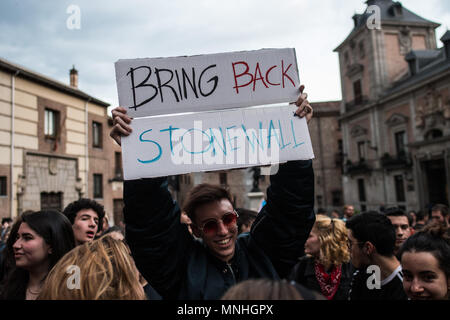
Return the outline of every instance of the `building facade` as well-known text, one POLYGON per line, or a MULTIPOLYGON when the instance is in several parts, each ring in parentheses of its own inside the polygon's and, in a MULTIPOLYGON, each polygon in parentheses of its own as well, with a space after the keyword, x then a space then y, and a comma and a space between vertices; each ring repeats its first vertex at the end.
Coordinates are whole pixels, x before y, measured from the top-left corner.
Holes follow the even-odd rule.
POLYGON ((110 219, 114 221, 114 208, 121 206, 122 197, 121 168, 116 162, 120 157, 120 149, 109 137, 110 122, 107 115, 107 108, 109 104, 89 95, 78 89, 78 72, 73 68, 70 72, 70 86, 0 58, 0 179, 1 183, 0 210, 0 217, 14 217, 27 210, 57 209, 62 210, 71 202, 81 197, 91 198, 103 204, 110 219))
POLYGON ((449 31, 441 39, 443 46, 438 49, 435 31, 439 24, 425 19, 403 7, 401 3, 388 0, 367 1, 368 8, 375 5, 379 8, 380 28, 372 27, 368 24, 373 11, 353 15, 354 28, 346 39, 335 50, 339 55, 342 90, 341 114, 340 119, 343 138, 344 170, 342 181, 345 202, 355 205, 360 210, 378 209, 382 206, 399 206, 409 210, 418 210, 435 203, 448 203, 449 196, 450 130, 450 72, 449 31))

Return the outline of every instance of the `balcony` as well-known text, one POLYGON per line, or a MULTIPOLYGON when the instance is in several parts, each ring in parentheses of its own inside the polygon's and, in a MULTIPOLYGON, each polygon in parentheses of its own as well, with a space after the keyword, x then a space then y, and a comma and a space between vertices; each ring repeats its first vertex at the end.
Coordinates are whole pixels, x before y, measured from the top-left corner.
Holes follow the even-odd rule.
POLYGON ((390 153, 385 153, 381 159, 380 160, 381 167, 388 170, 392 170, 404 168, 408 168, 412 166, 412 160, 410 154, 406 152, 400 152, 395 156, 388 154, 390 153))
POLYGON ((351 160, 347 160, 345 167, 345 174, 353 176, 353 175, 369 173, 372 171, 372 167, 363 159, 361 159, 357 162, 352 162, 351 160))
POLYGON ((350 112, 356 110, 357 108, 366 104, 369 102, 369 98, 366 96, 362 96, 361 98, 350 101, 345 103, 345 112, 350 112))

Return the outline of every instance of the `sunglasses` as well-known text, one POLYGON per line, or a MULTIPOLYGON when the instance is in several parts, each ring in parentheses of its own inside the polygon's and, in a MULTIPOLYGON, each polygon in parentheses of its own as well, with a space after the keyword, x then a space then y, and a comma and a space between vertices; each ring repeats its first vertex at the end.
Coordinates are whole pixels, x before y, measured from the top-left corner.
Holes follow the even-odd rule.
MULTIPOLYGON (((219 221, 217 220, 209 220, 200 227, 197 227, 205 234, 213 234, 218 232, 219 228, 219 221)), ((234 209, 233 212, 229 212, 224 214, 220 220, 222 221, 223 225, 227 228, 229 228, 236 225, 237 219, 239 216, 238 214, 234 209)))

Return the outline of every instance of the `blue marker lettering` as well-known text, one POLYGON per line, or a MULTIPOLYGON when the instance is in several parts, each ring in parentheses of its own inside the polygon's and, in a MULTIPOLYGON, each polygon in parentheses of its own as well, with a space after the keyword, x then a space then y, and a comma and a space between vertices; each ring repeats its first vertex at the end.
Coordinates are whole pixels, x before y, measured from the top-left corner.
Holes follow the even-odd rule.
POLYGON ((284 143, 283 133, 282 132, 282 128, 280 120, 278 120, 280 131, 281 140, 283 145, 281 148, 282 149, 283 149, 287 146, 291 144, 290 142, 287 144, 284 143))
MULTIPOLYGON (((264 150, 264 146, 261 140, 261 144, 257 137, 256 136, 254 131, 253 130, 252 135, 253 139, 251 141, 248 135, 245 127, 243 123, 242 126, 242 128, 252 148, 252 151, 255 152, 255 144, 254 146, 255 138, 257 143, 260 146, 261 150, 264 150)), ((260 124, 261 125, 262 125, 261 121, 260 124)), ((261 134, 261 129, 260 132, 261 134)), ((262 141, 262 136, 261 139, 262 141)))
POLYGON ((293 148, 295 148, 305 143, 306 142, 302 142, 298 144, 297 143, 296 141, 294 127, 292 119, 291 122, 291 127, 294 140, 294 144, 295 144, 293 148))
POLYGON ((231 140, 235 140, 235 141, 237 140, 237 136, 234 136, 233 139, 230 137, 228 130, 236 127, 235 124, 234 126, 228 127, 226 129, 227 134, 228 138, 228 140, 227 140, 230 144, 231 151, 233 151, 239 149, 238 147, 233 148, 233 146, 234 144, 238 144, 237 143, 233 143, 233 145, 231 143, 231 140))
POLYGON ((268 148, 269 150, 271 145, 271 141, 272 133, 271 135, 272 129, 272 127, 275 133, 273 136, 275 136, 278 144, 280 147, 280 143, 278 135, 276 132, 275 128, 273 124, 273 120, 270 120, 269 130, 268 139, 268 148))
POLYGON ((173 152, 172 135, 172 131, 180 129, 178 128, 173 128, 170 124, 169 128, 160 130, 160 132, 170 131, 169 132, 170 149, 172 154, 173 156, 173 152))
POLYGON ((156 144, 159 150, 159 155, 154 158, 150 160, 142 160, 138 159, 137 158, 138 162, 143 163, 145 164, 154 162, 160 159, 160 158, 162 154, 162 149, 160 145, 156 142, 152 140, 146 140, 142 139, 142 136, 146 133, 152 131, 152 128, 141 133, 140 137, 139 135, 139 140, 143 142, 150 142, 156 144))
MULTIPOLYGON (((219 146, 222 150, 225 156, 227 153, 227 149, 225 140, 222 129, 220 126, 219 129, 221 133, 223 145, 221 146, 219 142, 218 144, 219 146)), ((210 130, 211 139, 211 143, 213 147, 213 157, 216 154, 214 144, 214 140, 218 141, 212 130, 212 128, 208 129, 210 130)))
MULTIPOLYGON (((194 154, 201 154, 207 152, 211 146, 211 139, 208 135, 207 133, 202 130, 194 128, 191 128, 185 132, 181 138, 181 143, 183 147, 184 150, 189 153, 194 154), (208 144, 208 148, 205 150, 200 151, 196 152, 194 151, 190 151, 186 149, 183 142, 184 138, 184 137, 188 132, 192 132, 190 131, 199 131, 203 134, 207 136, 208 138, 209 143, 208 144)), ((195 145, 195 140, 194 143, 195 145)))

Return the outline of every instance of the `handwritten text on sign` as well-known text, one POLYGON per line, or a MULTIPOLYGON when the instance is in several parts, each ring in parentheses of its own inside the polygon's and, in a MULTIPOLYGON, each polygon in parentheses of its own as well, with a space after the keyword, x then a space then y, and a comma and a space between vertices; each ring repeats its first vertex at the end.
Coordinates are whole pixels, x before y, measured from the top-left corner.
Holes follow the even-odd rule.
POLYGON ((260 49, 262 50, 181 57, 136 59, 125 59, 115 62, 116 76, 120 105, 127 108, 129 115, 134 118, 146 116, 187 112, 216 110, 295 101, 298 96, 299 79, 296 58, 294 49, 260 49))
POLYGON ((154 177, 181 174, 190 172, 209 171, 273 164, 291 160, 308 159, 314 158, 306 120, 293 116, 296 106, 287 105, 283 106, 257 107, 228 110, 217 112, 207 112, 187 114, 182 117, 171 115, 133 119, 133 131, 131 135, 122 139, 123 154, 124 174, 126 180, 148 177, 154 177))

